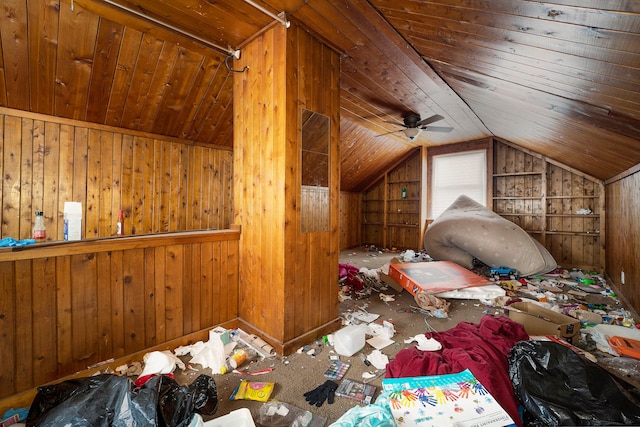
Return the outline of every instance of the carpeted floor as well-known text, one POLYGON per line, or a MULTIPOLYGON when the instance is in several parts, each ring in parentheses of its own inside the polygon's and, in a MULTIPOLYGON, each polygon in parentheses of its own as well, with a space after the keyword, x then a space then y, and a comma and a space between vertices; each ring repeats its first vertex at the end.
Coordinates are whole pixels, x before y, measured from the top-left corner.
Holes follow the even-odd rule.
MULTIPOLYGON (((359 403, 343 397, 336 397, 334 404, 325 403, 320 407, 312 406, 305 401, 304 393, 313 389, 327 380, 323 375, 332 362, 331 357, 337 355, 331 346, 324 345, 320 342, 305 348, 316 352, 312 356, 305 352, 253 362, 245 368, 250 372, 271 369, 270 373, 252 376, 231 373, 224 375, 214 375, 219 397, 219 407, 214 417, 208 417, 204 420, 221 417, 239 408, 249 408, 256 425, 259 425, 261 402, 246 400, 230 400, 229 398, 242 379, 249 381, 276 383, 270 399, 286 403, 328 419, 325 425, 329 425, 338 419, 348 410, 359 403)), ((411 308, 417 305, 412 295, 406 291, 398 292, 389 287, 381 293, 392 298, 391 302, 382 300, 379 292, 374 291, 369 297, 361 299, 347 299, 340 303, 340 314, 346 316, 356 310, 363 309, 370 313, 379 315, 378 321, 387 320, 393 324, 396 332, 393 338, 395 343, 381 350, 391 359, 400 349, 416 344, 405 344, 406 339, 425 332, 430 327, 439 331, 450 329, 461 321, 478 322, 487 308, 478 301, 468 300, 452 300, 448 318, 441 319, 425 315, 411 308)), ((363 267, 374 270, 382 266, 399 254, 391 253, 367 252, 363 248, 341 252, 340 263, 350 264, 359 268, 363 267)), ((373 367, 367 367, 357 353, 351 357, 340 357, 341 361, 349 363, 350 367, 344 378, 362 381, 363 371, 382 374, 368 383, 377 387, 376 398, 379 393, 384 372, 376 372, 373 367)), ((180 382, 189 383, 202 373, 211 374, 210 370, 187 370, 177 373, 180 382)), ((374 349, 367 343, 362 352, 369 355, 374 349)), ((336 280, 336 293, 339 284, 336 280)))

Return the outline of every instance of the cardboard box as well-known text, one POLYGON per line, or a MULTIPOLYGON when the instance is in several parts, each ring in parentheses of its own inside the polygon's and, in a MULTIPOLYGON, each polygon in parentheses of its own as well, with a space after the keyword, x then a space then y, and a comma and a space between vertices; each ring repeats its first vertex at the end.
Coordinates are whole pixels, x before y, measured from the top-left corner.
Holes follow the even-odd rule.
POLYGON ((488 279, 478 275, 455 263, 450 261, 434 261, 430 262, 402 263, 390 264, 389 272, 389 276, 402 286, 405 289, 415 296, 417 292, 422 291, 434 294, 476 286, 484 286, 491 283, 488 279))
POLYGON ((579 320, 556 312, 531 302, 517 302, 505 307, 509 318, 523 325, 526 331, 530 336, 537 335, 555 335, 570 343, 573 343, 574 338, 578 337, 581 325, 579 320))
MULTIPOLYGON (((381 281, 385 283, 395 290, 395 291, 400 292, 404 289, 400 283, 399 283, 388 274, 381 272, 379 275, 381 281)), ((400 259, 396 257, 395 257, 390 260, 390 266, 391 264, 395 264, 402 263, 400 259)))

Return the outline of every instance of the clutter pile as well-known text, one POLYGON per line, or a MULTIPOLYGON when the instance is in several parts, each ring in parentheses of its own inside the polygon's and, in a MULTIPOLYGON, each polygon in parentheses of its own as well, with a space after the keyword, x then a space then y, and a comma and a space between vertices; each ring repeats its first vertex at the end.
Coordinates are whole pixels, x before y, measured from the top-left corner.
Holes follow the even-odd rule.
MULTIPOLYGON (((444 292, 429 286, 437 273, 424 274, 425 268, 420 269, 410 263, 441 263, 416 256, 411 252, 407 261, 403 254, 378 270, 382 282, 412 292, 420 312, 430 317, 444 317, 451 298, 476 299, 485 306, 484 315, 478 324, 463 322, 444 332, 427 331, 417 347, 400 350, 387 365, 382 394, 366 409, 354 408, 331 426, 385 425, 382 420, 394 419, 398 425, 421 425, 428 419, 436 425, 434 414, 444 414, 463 423, 462 397, 468 397, 471 384, 478 386, 496 401, 512 422, 506 422, 501 414, 495 424, 484 418, 489 412, 473 414, 473 420, 484 425, 636 425, 640 420, 640 327, 632 313, 625 309, 603 277, 596 272, 557 268, 544 274, 520 277, 515 269, 507 267, 490 267, 476 260, 472 272, 487 280, 488 285, 467 283, 454 291, 444 292), (474 376, 472 381, 458 381, 454 387, 445 387, 448 375, 459 375, 467 370, 474 376), (456 414, 437 404, 457 401, 456 414)), ((441 274, 437 279, 438 287, 452 278, 441 274)))
POLYGON ((31 408, 5 414, 3 418, 26 419, 27 425, 160 425, 185 427, 246 426, 320 427, 327 424, 325 408, 343 398, 355 404, 329 427, 440 425, 450 424, 495 426, 600 425, 639 425, 640 421, 640 326, 598 273, 558 268, 545 274, 522 277, 511 267, 492 268, 477 262, 471 271, 434 260, 426 254, 406 250, 379 269, 368 269, 340 263, 341 328, 298 349, 297 355, 327 362, 320 382, 307 384, 299 405, 272 400, 279 384, 273 381, 259 381, 259 376, 272 373, 272 368, 256 369, 257 363, 276 358, 273 348, 261 338, 239 329, 213 328, 208 341, 146 354, 141 362, 135 362, 95 376, 40 388, 31 408), (415 303, 408 309, 424 318, 426 330, 412 336, 403 335, 404 348, 398 350, 398 332, 393 321, 383 319, 371 309, 371 301, 388 305, 405 290, 415 303), (463 322, 439 332, 429 325, 430 318, 447 320, 461 307, 453 300, 476 300, 483 312, 479 322, 463 322), (229 401, 251 401, 261 405, 257 414, 244 408, 216 417, 222 393, 216 378, 234 379, 229 401), (179 384, 174 373, 178 371, 208 369, 213 375, 199 374, 191 384, 179 384), (354 356, 363 375, 354 376, 354 356))

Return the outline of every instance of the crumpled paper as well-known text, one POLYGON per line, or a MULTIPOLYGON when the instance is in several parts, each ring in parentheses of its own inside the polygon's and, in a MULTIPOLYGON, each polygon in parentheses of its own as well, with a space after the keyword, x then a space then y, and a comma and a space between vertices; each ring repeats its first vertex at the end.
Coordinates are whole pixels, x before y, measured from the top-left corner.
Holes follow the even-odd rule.
POLYGON ((406 345, 414 341, 417 342, 416 348, 421 351, 437 351, 442 348, 442 344, 438 341, 433 338, 427 338, 424 334, 420 334, 415 336, 404 341, 406 345))
POLYGON ((383 321, 382 324, 376 323, 372 323, 368 325, 369 329, 368 334, 374 336, 366 341, 373 347, 378 350, 387 347, 395 342, 391 339, 395 333, 395 329, 393 324, 387 321, 383 321))
POLYGON ((367 356, 367 360, 377 369, 385 369, 389 361, 388 356, 384 354, 379 350, 374 350, 367 356))
MULTIPOLYGON (((205 342, 199 341, 192 345, 179 347, 174 350, 174 352, 178 357, 189 354, 193 357, 188 363, 195 364, 200 364, 204 368, 211 368, 213 373, 218 373, 225 364, 226 356, 232 348, 227 352, 219 334, 210 334, 209 341, 205 342)), ((235 346, 236 342, 231 342, 229 346, 235 346)))
POLYGON ((184 363, 175 355, 169 351, 154 351, 144 355, 143 358, 144 364, 144 368, 139 376, 140 377, 157 374, 158 375, 170 374, 174 371, 176 366, 183 370, 185 369, 184 363))

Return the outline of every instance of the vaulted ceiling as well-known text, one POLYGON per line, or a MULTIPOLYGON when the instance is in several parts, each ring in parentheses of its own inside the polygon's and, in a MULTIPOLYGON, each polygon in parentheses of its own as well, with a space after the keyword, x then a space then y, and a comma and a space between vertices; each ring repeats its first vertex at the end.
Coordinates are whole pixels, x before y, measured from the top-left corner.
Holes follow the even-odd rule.
POLYGON ((188 139, 203 144, 233 146, 232 53, 241 52, 243 43, 275 21, 295 20, 341 54, 341 190, 361 191, 385 169, 419 145, 435 146, 496 136, 605 181, 640 163, 640 0, 554 0, 547 2, 520 0, 85 0, 2 0, 0 23, 0 106, 59 116, 188 139), (444 118, 429 125, 454 128, 449 132, 424 131, 413 141, 408 140, 398 124, 411 112, 425 118, 438 114, 444 118))

